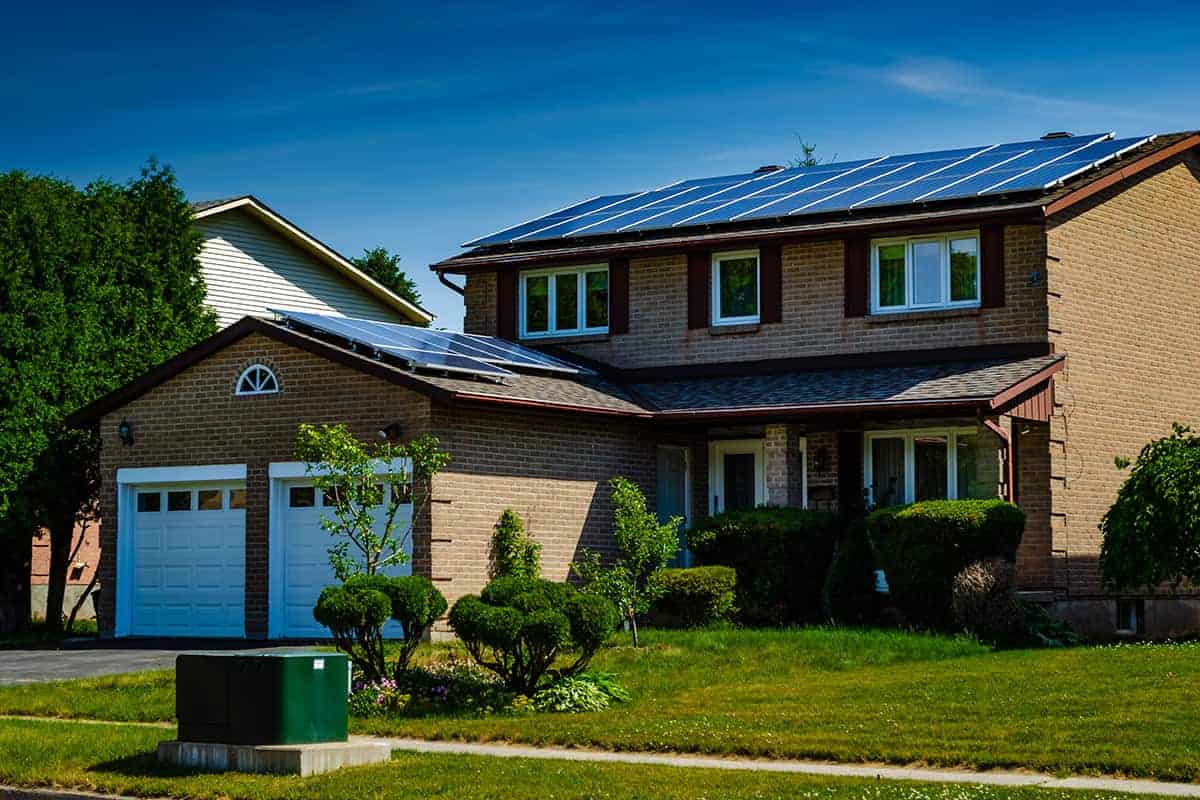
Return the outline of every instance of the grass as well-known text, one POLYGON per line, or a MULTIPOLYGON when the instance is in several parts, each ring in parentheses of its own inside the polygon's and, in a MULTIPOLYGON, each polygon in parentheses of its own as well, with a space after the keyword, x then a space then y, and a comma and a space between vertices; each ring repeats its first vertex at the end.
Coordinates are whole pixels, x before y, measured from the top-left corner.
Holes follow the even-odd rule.
MULTIPOLYGON (((610 647, 597 656, 596 666, 616 673, 635 700, 604 712, 573 715, 428 716, 353 721, 356 732, 437 739, 492 740, 636 750, 968 766, 980 768, 1019 767, 1062 773, 1102 773, 1190 781, 1200 778, 1200 741, 1194 734, 1200 694, 1200 645, 1141 645, 993 652, 969 640, 891 632, 815 629, 780 631, 646 631, 644 648, 610 647)), ((0 713, 138 720, 170 719, 173 712, 172 676, 169 671, 73 682, 0 688, 0 713)))
POLYGON ((153 755, 158 739, 166 738, 167 732, 125 725, 94 726, 63 722, 0 720, 0 785, 68 787, 133 796, 193 798, 197 800, 323 800, 346 797, 476 800, 544 800, 548 798, 658 798, 669 800, 732 798, 819 798, 823 800, 1115 800, 1128 796, 1110 793, 900 782, 633 765, 581 763, 467 756, 396 753, 388 764, 351 768, 308 778, 214 773, 160 765, 153 755))
POLYGON ((94 637, 99 635, 96 620, 75 620, 71 631, 53 632, 48 630, 43 619, 33 619, 27 632, 0 635, 0 650, 41 646, 55 643, 70 637, 94 637))

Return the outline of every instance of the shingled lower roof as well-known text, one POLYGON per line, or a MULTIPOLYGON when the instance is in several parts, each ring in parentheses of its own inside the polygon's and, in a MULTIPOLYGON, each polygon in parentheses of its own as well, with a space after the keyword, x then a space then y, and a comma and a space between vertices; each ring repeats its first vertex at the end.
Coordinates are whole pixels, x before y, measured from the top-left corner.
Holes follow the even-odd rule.
POLYGON ((851 410, 882 407, 971 405, 998 407, 1007 394, 1016 394, 1024 384, 1045 379, 1062 367, 1064 357, 1059 354, 1028 358, 955 361, 927 364, 822 369, 764 374, 638 382, 629 387, 661 417, 701 416, 756 413, 851 410))

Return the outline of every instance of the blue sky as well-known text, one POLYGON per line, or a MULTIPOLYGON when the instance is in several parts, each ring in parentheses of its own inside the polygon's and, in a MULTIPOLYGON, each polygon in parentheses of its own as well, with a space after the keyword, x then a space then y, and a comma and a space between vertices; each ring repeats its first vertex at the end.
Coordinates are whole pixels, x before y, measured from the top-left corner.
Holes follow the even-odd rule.
POLYGON ((426 265, 456 252, 462 241, 588 196, 661 184, 680 178, 743 171, 796 156, 798 136, 818 146, 818 157, 841 159, 1035 137, 1048 130, 1132 134, 1200 128, 1200 5, 1158 2, 1143 11, 1126 3, 988 4, 977 12, 956 4, 872 4, 856 10, 836 3, 449 4, 309 4, 299 2, 218 7, 28 7, 6 11, 2 30, 0 168, 54 174, 83 184, 97 176, 126 180, 151 155, 174 166, 191 200, 252 193, 346 255, 380 244, 400 254, 442 326, 461 327, 461 298, 438 284, 426 265))

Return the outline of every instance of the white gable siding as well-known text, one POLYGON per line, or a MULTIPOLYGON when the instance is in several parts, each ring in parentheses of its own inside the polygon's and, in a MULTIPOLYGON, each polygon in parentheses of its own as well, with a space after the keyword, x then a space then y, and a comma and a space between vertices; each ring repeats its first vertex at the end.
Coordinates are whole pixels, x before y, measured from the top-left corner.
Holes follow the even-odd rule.
POLYGON ((408 322, 402 316, 335 271, 274 233, 242 211, 234 210, 197 221, 204 238, 200 259, 207 287, 207 304, 215 310, 222 328, 248 315, 266 316, 270 307, 340 315, 390 322, 408 322))

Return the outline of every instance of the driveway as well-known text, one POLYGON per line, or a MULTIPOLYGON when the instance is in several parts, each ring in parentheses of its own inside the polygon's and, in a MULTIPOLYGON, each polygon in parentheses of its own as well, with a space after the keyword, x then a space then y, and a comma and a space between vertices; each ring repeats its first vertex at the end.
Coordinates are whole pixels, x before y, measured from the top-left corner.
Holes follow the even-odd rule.
POLYGON ((0 685, 22 684, 53 680, 71 679, 150 670, 172 668, 178 655, 185 652, 208 651, 216 650, 249 653, 312 649, 312 647, 295 645, 265 646, 261 641, 194 640, 141 640, 63 642, 51 648, 0 650, 0 685))

